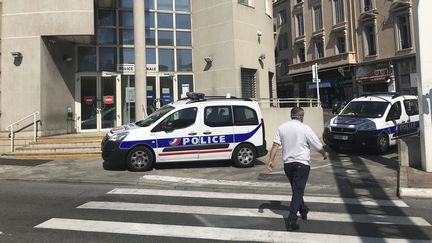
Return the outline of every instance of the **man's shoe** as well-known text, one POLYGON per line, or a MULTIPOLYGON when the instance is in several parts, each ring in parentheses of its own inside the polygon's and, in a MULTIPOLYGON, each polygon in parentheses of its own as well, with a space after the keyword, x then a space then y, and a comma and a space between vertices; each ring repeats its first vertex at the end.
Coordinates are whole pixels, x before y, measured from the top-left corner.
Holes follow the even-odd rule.
POLYGON ((301 215, 302 220, 307 220, 307 215, 309 211, 308 209, 307 212, 306 210, 303 214, 302 212, 301 215))
POLYGON ((287 226, 287 230, 290 231, 295 231, 299 229, 300 229, 299 225, 295 223, 289 223, 287 226))

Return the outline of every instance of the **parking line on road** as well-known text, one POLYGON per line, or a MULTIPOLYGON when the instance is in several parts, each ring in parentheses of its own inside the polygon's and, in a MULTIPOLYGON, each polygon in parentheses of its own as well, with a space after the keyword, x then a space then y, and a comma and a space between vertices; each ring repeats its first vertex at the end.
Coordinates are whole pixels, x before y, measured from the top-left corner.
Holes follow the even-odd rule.
MULTIPOLYGON (((92 201, 77 207, 83 209, 112 210, 124 211, 145 212, 179 213, 193 214, 212 215, 232 216, 270 218, 287 218, 289 214, 289 210, 280 210, 265 208, 239 208, 223 207, 197 206, 157 204, 130 203, 120 202, 92 201)), ((360 223, 386 224, 399 225, 431 226, 426 220, 420 217, 396 216, 379 215, 357 214, 336 213, 324 212, 316 212, 312 211, 308 213, 308 220, 339 222, 360 223)))
MULTIPOLYGON (((135 188, 117 188, 108 192, 108 194, 138 195, 164 196, 173 197, 205 198, 232 199, 248 200, 281 201, 290 201, 292 196, 288 195, 262 194, 238 193, 211 192, 201 191, 171 190, 133 189, 135 188)), ((351 198, 331 197, 309 196, 304 196, 304 200, 308 202, 335 204, 348 204, 368 206, 384 206, 405 207, 409 206, 401 200, 383 200, 367 198, 351 198)))
POLYGON ((177 237, 195 239, 206 239, 226 241, 275 242, 290 242, 289 239, 293 239, 292 242, 298 242, 300 238, 303 242, 309 242, 318 243, 327 242, 344 243, 348 242, 353 243, 376 242, 398 243, 407 242, 428 242, 430 241, 412 240, 408 239, 361 237, 357 236, 330 234, 314 233, 292 232, 267 230, 245 229, 227 228, 194 226, 158 224, 106 221, 70 219, 58 218, 53 218, 34 227, 38 228, 92 232, 113 233, 135 235, 157 236, 170 237, 177 237))

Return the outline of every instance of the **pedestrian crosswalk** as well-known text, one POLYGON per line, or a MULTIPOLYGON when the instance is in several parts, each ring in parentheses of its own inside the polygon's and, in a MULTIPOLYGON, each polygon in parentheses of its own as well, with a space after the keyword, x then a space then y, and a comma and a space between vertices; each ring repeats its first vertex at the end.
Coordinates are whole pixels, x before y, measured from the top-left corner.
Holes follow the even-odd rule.
POLYGON ((282 231, 276 224, 283 224, 289 213, 289 204, 290 196, 286 195, 180 190, 164 190, 133 188, 115 188, 107 193, 101 200, 90 201, 78 206, 76 210, 82 211, 84 215, 91 212, 104 212, 104 218, 90 218, 81 216, 74 218, 52 218, 35 226, 36 229, 44 229, 132 235, 141 237, 186 238, 205 241, 209 240, 261 242, 403 242, 430 242, 427 235, 420 236, 406 237, 406 233, 396 234, 398 229, 407 231, 415 229, 419 230, 432 228, 431 224, 422 217, 407 215, 404 210, 410 207, 401 200, 376 200, 368 198, 348 198, 317 196, 305 196, 305 201, 312 205, 307 222, 301 222, 305 227, 309 222, 308 233, 302 230, 295 232, 282 231), (141 216, 146 219, 141 222, 124 222, 113 216, 111 221, 106 219, 116 212, 132 212, 141 216), (314 227, 314 221, 324 225, 331 224, 340 226, 325 233, 326 227, 314 227), (154 215, 164 215, 165 221, 155 219, 154 215), (190 214, 200 221, 191 222, 190 214), (180 223, 175 217, 181 218, 180 223), (344 228, 352 229, 345 232, 344 228), (367 232, 368 227, 372 233, 367 232), (392 234, 387 233, 392 230, 392 234))

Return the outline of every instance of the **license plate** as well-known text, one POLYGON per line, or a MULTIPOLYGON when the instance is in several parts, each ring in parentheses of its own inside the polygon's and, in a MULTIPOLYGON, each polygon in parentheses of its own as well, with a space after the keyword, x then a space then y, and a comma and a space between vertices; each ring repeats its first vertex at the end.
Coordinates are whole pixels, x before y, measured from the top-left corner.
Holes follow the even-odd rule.
POLYGON ((335 139, 342 140, 348 140, 348 136, 344 135, 333 135, 334 140, 335 139))

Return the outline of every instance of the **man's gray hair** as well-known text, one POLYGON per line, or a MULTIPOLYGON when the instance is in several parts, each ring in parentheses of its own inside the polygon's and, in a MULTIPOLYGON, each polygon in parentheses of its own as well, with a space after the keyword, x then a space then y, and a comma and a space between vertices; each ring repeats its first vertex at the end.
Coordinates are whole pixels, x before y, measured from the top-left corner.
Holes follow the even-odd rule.
POLYGON ((298 119, 304 117, 304 110, 300 107, 295 107, 291 109, 291 119, 298 119))

